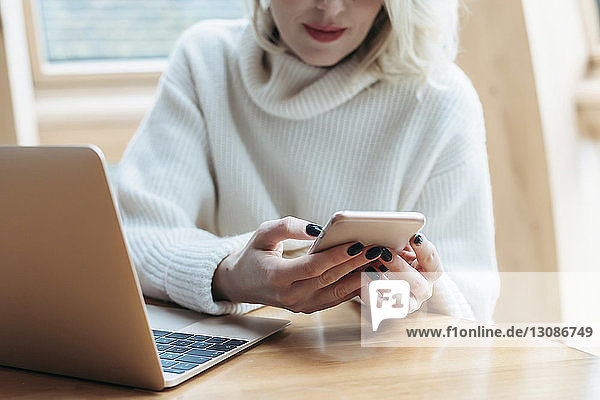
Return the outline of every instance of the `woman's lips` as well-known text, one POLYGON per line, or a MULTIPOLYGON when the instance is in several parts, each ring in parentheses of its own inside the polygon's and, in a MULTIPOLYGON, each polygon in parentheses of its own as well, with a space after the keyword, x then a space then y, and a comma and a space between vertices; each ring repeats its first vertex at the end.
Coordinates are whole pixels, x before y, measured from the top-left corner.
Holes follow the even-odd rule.
POLYGON ((308 34, 315 40, 321 42, 330 42, 334 41, 338 39, 343 35, 347 28, 343 28, 334 26, 325 26, 310 24, 303 24, 304 27, 308 34))

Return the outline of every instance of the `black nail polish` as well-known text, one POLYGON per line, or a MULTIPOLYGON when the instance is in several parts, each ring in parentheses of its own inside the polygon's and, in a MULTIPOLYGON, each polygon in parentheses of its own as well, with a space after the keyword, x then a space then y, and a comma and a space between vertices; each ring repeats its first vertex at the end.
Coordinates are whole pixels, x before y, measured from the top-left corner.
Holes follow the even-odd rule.
POLYGON ((423 239, 422 235, 416 233, 413 239, 413 243, 418 246, 422 245, 423 239))
POLYGON ((365 272, 370 279, 373 280, 379 280, 379 274, 375 268, 371 266, 370 266, 365 269, 365 272))
POLYGON ((323 229, 321 226, 314 224, 308 224, 306 227, 306 233, 311 236, 316 237, 320 235, 323 229))
POLYGON ((387 262, 389 262, 391 261, 393 257, 392 254, 387 248, 383 247, 381 249, 381 259, 382 259, 387 262))
POLYGON ((366 252, 365 257, 370 260, 374 259, 380 256, 381 254, 381 248, 379 247, 373 247, 366 252))
POLYGON ((382 265, 381 266, 380 264, 379 269, 381 272, 386 272, 390 270, 386 267, 387 266, 382 265))
POLYGON ((362 243, 358 242, 348 248, 347 253, 348 255, 353 256, 357 255, 358 254, 364 249, 364 245, 362 243))

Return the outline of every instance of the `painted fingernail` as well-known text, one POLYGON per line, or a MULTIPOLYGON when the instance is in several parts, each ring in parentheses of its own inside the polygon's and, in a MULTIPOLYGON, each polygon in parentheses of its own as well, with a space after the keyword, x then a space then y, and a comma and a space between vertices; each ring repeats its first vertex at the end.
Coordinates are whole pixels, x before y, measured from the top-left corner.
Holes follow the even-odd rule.
POLYGON ((375 268, 371 266, 370 266, 365 269, 365 272, 370 279, 373 280, 379 280, 379 274, 375 268))
POLYGON ((382 265, 381 266, 380 264, 379 269, 381 272, 386 272, 390 270, 386 267, 387 266, 382 265))
POLYGON ((369 260, 375 259, 376 258, 380 256, 382 251, 380 247, 373 247, 366 252, 365 257, 369 260))
POLYGON ((422 235, 416 233, 413 239, 413 243, 418 246, 422 245, 423 239, 422 235))
POLYGON ((348 255, 353 256, 357 255, 358 254, 364 249, 364 245, 362 243, 358 242, 348 248, 347 253, 348 255))
POLYGON ((393 257, 392 258, 392 254, 387 248, 383 247, 381 249, 381 259, 382 259, 387 262, 391 261, 393 257))
POLYGON ((319 236, 323 229, 321 226, 314 224, 308 224, 306 227, 306 233, 311 236, 315 237, 319 236))

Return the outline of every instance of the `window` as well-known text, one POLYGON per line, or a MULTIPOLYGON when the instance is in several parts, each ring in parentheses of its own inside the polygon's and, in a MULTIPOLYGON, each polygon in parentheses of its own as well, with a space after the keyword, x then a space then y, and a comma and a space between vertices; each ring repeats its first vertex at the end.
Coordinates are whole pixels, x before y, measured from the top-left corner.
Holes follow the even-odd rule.
MULTIPOLYGON (((34 90, 39 140, 40 144, 65 144, 94 143, 103 150, 110 163, 119 160, 129 140, 152 103, 159 76, 166 64, 166 59, 176 40, 185 29, 202 19, 236 19, 246 16, 245 0, 21 0, 26 26, 34 90)), ((8 3, 17 4, 19 0, 8 0, 8 3)))
POLYGON ((98 75, 141 74, 148 73, 154 77, 164 68, 165 60, 179 35, 188 27, 201 19, 230 18, 242 18, 245 14, 242 0, 49 0, 26 0, 26 12, 28 16, 34 74, 34 79, 37 85, 71 75, 83 76, 98 75))

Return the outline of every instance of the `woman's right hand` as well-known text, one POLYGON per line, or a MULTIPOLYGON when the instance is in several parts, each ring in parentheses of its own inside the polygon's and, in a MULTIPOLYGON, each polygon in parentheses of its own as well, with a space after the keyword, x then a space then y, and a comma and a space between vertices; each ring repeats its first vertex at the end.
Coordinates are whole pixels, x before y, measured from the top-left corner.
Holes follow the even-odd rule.
POLYGON ((228 300, 234 302, 256 303, 280 307, 296 312, 310 313, 331 307, 360 294, 361 280, 360 273, 350 273, 358 268, 367 264, 381 254, 381 250, 373 246, 366 248, 360 243, 349 243, 337 246, 321 252, 290 259, 283 258, 283 239, 316 239, 305 231, 309 222, 293 217, 286 217, 281 219, 268 221, 261 224, 244 249, 228 256, 218 265, 213 278, 213 297, 217 300, 228 300))

